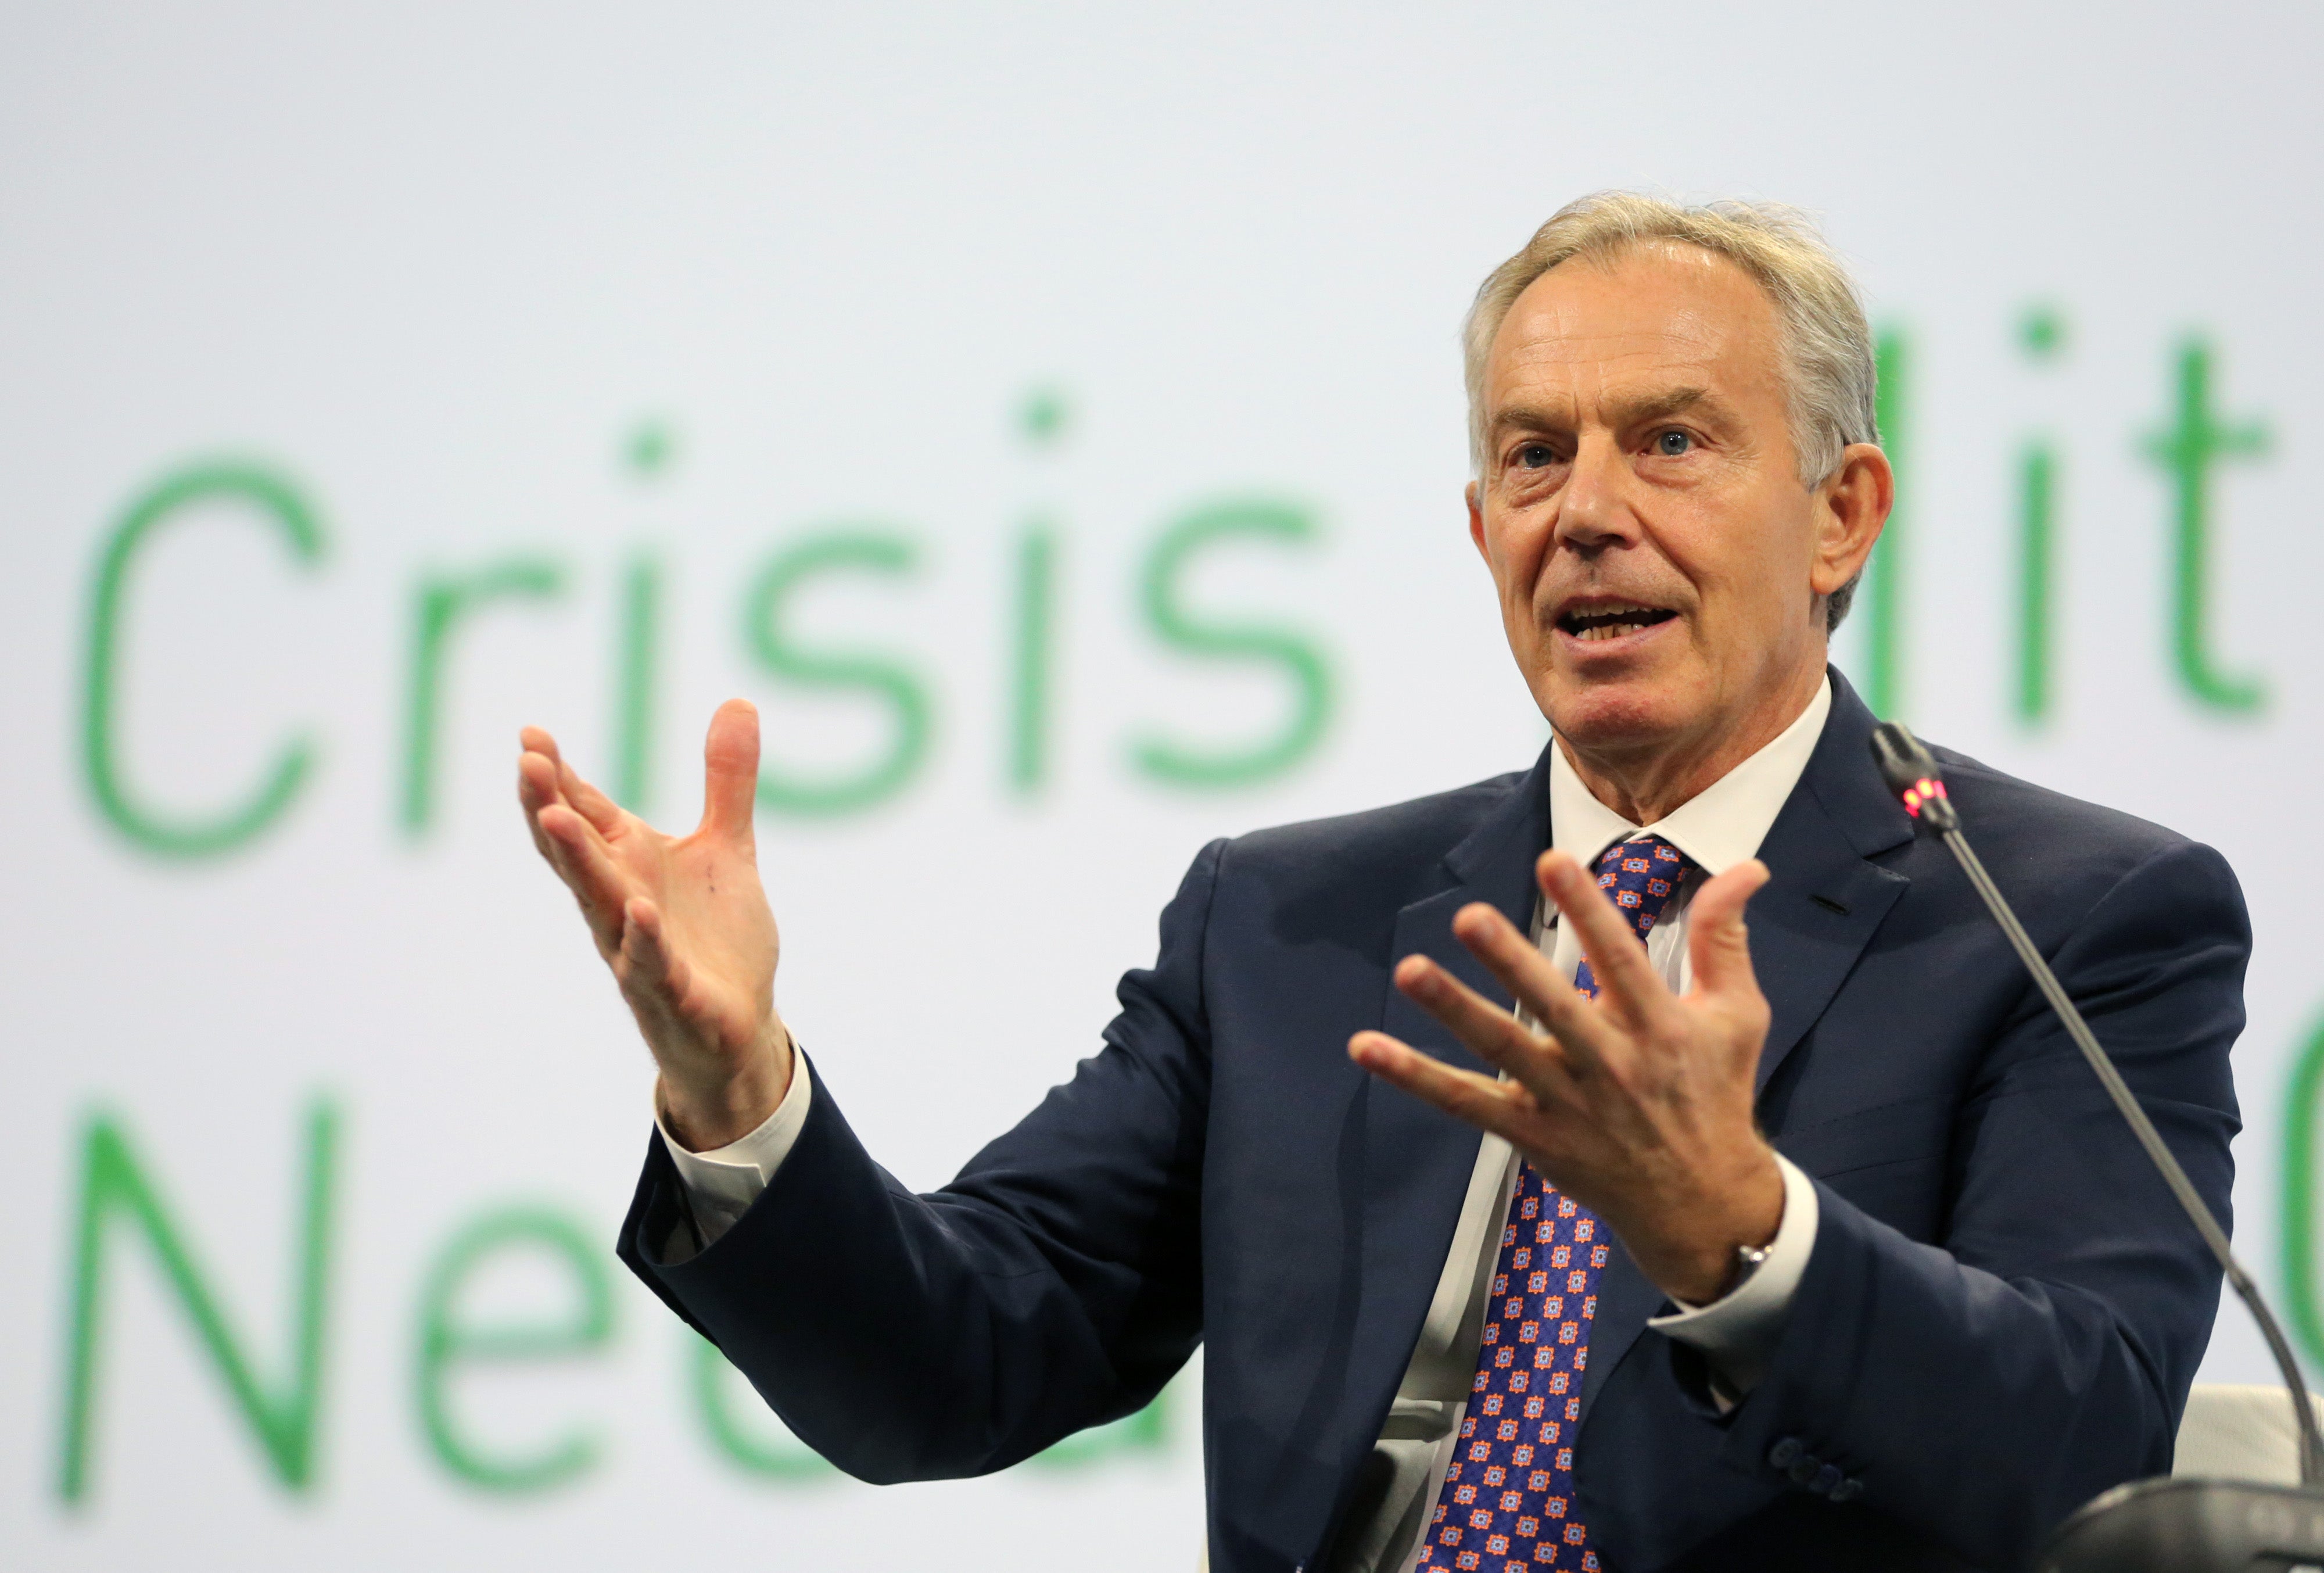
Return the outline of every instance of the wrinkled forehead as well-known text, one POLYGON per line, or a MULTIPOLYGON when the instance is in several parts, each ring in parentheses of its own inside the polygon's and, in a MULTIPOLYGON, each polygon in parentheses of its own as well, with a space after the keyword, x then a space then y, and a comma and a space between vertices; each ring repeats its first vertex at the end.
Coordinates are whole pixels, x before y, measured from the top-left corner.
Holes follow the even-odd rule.
POLYGON ((1682 244, 1655 243, 1607 256, 1585 255, 1568 260, 1534 281, 1513 303, 1495 338, 1487 365, 1486 391, 1489 409, 1512 401, 1591 403, 1617 392, 1634 394, 1667 385, 1702 386, 1739 404, 1782 394, 1780 326, 1774 303, 1756 280, 1729 260, 1682 244))

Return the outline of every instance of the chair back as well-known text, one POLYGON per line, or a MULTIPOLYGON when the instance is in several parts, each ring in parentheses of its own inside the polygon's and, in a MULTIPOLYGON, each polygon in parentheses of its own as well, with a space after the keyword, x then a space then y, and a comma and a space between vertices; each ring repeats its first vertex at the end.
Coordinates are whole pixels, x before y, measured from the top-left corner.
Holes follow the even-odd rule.
MULTIPOLYGON (((2289 1394, 2280 1385, 2198 1384, 2192 1390, 2176 1436, 2172 1476, 2296 1485, 2299 1480, 2298 1428, 2289 1394)), ((2320 1414, 2324 1414, 2324 1394, 2310 1394, 2320 1414)))

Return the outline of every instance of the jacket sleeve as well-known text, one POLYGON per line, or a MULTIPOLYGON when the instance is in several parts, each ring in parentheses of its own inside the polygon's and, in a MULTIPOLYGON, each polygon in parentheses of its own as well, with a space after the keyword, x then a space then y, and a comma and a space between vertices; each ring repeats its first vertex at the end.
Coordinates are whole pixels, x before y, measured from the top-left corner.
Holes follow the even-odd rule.
POLYGON ((1102 1050, 935 1194, 914 1195, 872 1160, 848 1126, 824 1072, 796 1146, 754 1205, 717 1241, 684 1262, 664 1260, 661 1247, 685 1222, 683 1188, 666 1152, 654 1142, 619 1244, 621 1257, 669 1307, 722 1349, 798 1438, 849 1474, 876 1483, 972 1476, 1006 1467, 1078 1430, 1142 1408, 1189 1356, 1201 1337, 1200 1194, 1211 1065, 1203 995, 1204 934, 1223 841, 1204 849, 1163 915, 1157 965, 1124 976, 1102 1050))
MULTIPOLYGON (((1660 1515, 1652 1564, 1662 1565, 1738 1520, 1767 1509, 1793 1526, 1879 1538, 1884 1517, 1986 1568, 2018 1567, 2060 1522, 2105 1487, 2170 1469, 2174 1430, 2216 1314, 2221 1273, 2071 1041, 2028 980, 2025 998, 1987 1055, 1954 1124, 1948 1217, 1935 1243, 1915 1242, 1819 1181, 1819 1235, 1764 1381, 1729 1415, 1702 1401, 1685 1350, 1665 1349, 1662 1386, 1693 1413, 1684 1443, 1723 1486, 1660 1515)), ((2228 1219, 2236 1113, 2227 1054, 2245 1021, 2240 994, 2250 935, 2239 889, 2223 859, 2209 848, 2182 842, 2147 857, 2120 879, 2050 960, 2209 1208, 2228 1219)))

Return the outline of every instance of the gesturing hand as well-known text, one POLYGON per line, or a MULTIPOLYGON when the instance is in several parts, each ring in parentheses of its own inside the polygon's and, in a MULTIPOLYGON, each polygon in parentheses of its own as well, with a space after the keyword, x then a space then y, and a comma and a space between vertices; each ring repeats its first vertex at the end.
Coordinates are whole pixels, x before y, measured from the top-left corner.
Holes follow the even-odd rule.
POLYGON ((1540 887, 1576 931, 1601 988, 1596 1001, 1582 996, 1496 908, 1473 902, 1455 915, 1453 931, 1545 1031, 1536 1032, 1476 994, 1425 957, 1408 956, 1396 968, 1395 984, 1507 1078, 1499 1080, 1447 1066, 1379 1032, 1358 1032, 1349 1043, 1351 1058, 1383 1078, 1471 1124, 1505 1137, 1557 1188, 1606 1219, 1651 1282, 1676 1299, 1700 1304, 1719 1298, 1734 1275, 1738 1246, 1766 1245, 1780 1226, 1784 1201, 1781 1172, 1753 1120, 1754 1076, 1771 1016, 1751 967, 1742 911, 1769 873, 1755 859, 1708 881, 1693 897, 1688 941, 1693 986, 1676 997, 1650 964, 1645 948, 1580 864, 1553 850, 1536 866, 1540 887))
POLYGON ((524 729, 518 791, 537 847, 571 891, 659 1067, 661 1112, 673 1134, 693 1151, 724 1145, 756 1128, 779 1104, 791 1078, 793 1049, 771 1001, 779 938, 757 872, 752 819, 759 756, 758 715, 748 702, 730 699, 714 717, 706 739, 705 810, 696 830, 680 838, 662 835, 580 778, 541 728, 524 729))

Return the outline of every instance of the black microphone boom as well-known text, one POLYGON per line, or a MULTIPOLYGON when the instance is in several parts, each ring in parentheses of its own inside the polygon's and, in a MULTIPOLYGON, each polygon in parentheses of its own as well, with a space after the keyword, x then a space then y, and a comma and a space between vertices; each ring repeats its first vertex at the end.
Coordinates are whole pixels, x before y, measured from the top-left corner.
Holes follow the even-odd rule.
POLYGON ((2222 1269, 2227 1281, 2257 1322, 2287 1389, 2299 1430, 2301 1488, 2163 1479, 2138 1482, 2105 1493, 2062 1525, 2037 1564, 2044 1573, 2130 1573, 2149 1568, 2187 1569, 2190 1573, 2324 1563, 2324 1446, 2310 1398, 2288 1342, 2255 1284, 2234 1255, 2230 1241, 1970 847, 1935 759, 1905 726, 1890 721, 1876 728, 1870 745, 1875 763, 1921 831, 1936 834, 1947 846, 2222 1269))

